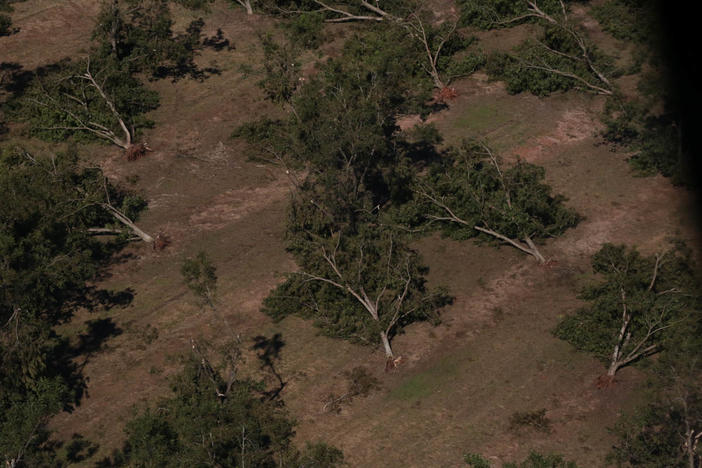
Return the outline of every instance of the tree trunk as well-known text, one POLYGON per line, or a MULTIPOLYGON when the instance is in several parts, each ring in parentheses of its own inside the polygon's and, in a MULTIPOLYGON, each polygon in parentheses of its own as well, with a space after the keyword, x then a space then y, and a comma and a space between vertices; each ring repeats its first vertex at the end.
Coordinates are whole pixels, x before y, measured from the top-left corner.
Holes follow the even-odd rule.
POLYGON ((382 331, 380 333, 381 340, 384 348, 385 354, 387 359, 393 359, 394 355, 387 335, 386 332, 382 331))
POLYGON ((688 468, 696 468, 695 458, 695 441, 693 435, 693 431, 689 428, 686 435, 686 449, 688 461, 688 468))
POLYGON ((611 377, 612 378, 614 377, 619 367, 619 361, 617 360, 612 360, 607 372, 607 376, 611 377))
POLYGON ((250 0, 246 0, 245 5, 246 11, 248 15, 252 15, 253 13, 253 12, 250 0))
POLYGON ((139 237, 144 241, 148 243, 153 243, 154 241, 153 237, 143 231, 121 212, 109 204, 106 203, 101 205, 108 210, 115 218, 123 224, 128 227, 139 237))
POLYGON ((525 236, 525 241, 529 247, 531 251, 531 255, 532 255, 542 264, 546 263, 546 261, 534 243, 529 236, 525 236))

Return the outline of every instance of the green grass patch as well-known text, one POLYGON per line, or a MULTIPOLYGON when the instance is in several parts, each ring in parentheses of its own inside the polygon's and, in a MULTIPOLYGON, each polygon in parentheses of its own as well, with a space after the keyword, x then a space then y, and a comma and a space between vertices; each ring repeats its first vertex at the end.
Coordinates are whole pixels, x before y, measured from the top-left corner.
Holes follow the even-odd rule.
POLYGON ((510 117, 508 113, 502 112, 492 104, 484 104, 486 105, 471 106, 467 107, 466 111, 454 122, 454 126, 458 129, 464 129, 473 135, 497 128, 503 125, 508 121, 510 117))
POLYGON ((440 361, 433 367, 423 372, 407 377, 396 387, 389 394, 389 398, 398 400, 409 401, 416 401, 427 397, 432 394, 440 388, 448 385, 449 381, 453 380, 458 372, 458 363, 455 357, 446 357, 440 361))

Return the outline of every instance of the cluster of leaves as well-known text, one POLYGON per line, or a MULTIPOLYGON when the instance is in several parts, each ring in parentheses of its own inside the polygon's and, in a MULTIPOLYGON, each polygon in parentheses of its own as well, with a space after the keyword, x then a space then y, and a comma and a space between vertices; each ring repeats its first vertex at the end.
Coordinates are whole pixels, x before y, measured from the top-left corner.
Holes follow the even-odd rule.
POLYGON ((154 124, 143 115, 159 106, 159 98, 156 92, 148 89, 133 75, 112 60, 94 61, 65 61, 37 70, 31 85, 26 89, 20 101, 15 101, 11 107, 11 116, 28 122, 32 134, 49 141, 61 142, 72 136, 78 141, 92 141, 106 138, 95 132, 110 132, 121 137, 124 132, 120 124, 120 118, 129 129, 148 128, 154 124), (86 75, 89 71, 102 88, 100 89, 93 85, 86 75), (101 91, 107 95, 108 99, 103 98, 101 91))
POLYGON ((412 226, 428 225, 437 227, 447 235, 457 239, 476 238, 481 241, 502 242, 506 238, 520 241, 539 240, 557 236, 578 223, 579 217, 574 211, 564 206, 565 197, 559 195, 553 196, 549 185, 544 183, 545 170, 541 167, 520 161, 510 167, 504 168, 499 160, 486 145, 474 141, 465 141, 460 149, 451 149, 432 165, 426 175, 416 180, 414 202, 399 209, 400 219, 412 226))
POLYGON ((699 356, 702 349, 702 341, 699 333, 702 328, 702 320, 698 320, 695 333, 687 333, 679 339, 677 348, 663 356, 655 365, 655 373, 649 384, 653 391, 646 405, 625 416, 618 422, 613 431, 618 437, 618 441, 614 446, 609 459, 621 465, 649 467, 666 466, 673 468, 694 467, 699 466, 702 461, 702 455, 700 443, 702 439, 702 395, 699 384, 702 373, 699 356))
MULTIPOLYGON (((545 25, 540 38, 526 40, 509 53, 494 52, 488 59, 486 70, 492 79, 500 80, 506 83, 508 92, 515 94, 523 92, 529 92, 538 96, 544 96, 556 92, 577 88, 592 91, 587 83, 598 85, 598 78, 585 60, 573 59, 583 54, 571 33, 556 25, 545 25)), ((611 75, 614 71, 612 59, 599 52, 597 48, 589 45, 590 58, 605 75, 611 75)))
POLYGON ((634 170, 641 175, 652 175, 658 173, 670 178, 675 185, 693 185, 697 183, 695 178, 696 174, 692 171, 693 157, 690 150, 683 142, 683 127, 679 121, 679 114, 670 108, 661 113, 653 113, 654 103, 660 102, 660 96, 656 94, 630 99, 620 97, 608 100, 603 118, 605 126, 602 135, 606 141, 617 146, 622 146, 635 153, 628 160, 634 170))
MULTIPOLYGON (((686 445, 690 429, 699 428, 702 424, 702 396, 698 393, 685 399, 659 400, 620 421, 615 429, 620 438, 613 450, 611 458, 622 465, 646 467, 655 467, 664 466, 674 468, 686 468, 690 466, 699 466, 701 454, 697 453, 690 456, 686 453, 686 445)), ((690 442, 694 443, 695 432, 690 442)))
POLYGON ((103 464, 111 466, 153 466, 157 467, 180 466, 254 466, 258 467, 301 466, 331 468, 342 463, 343 455, 338 449, 321 443, 309 444, 303 452, 296 450, 292 443, 295 424, 278 403, 261 397, 262 389, 261 384, 251 380, 235 378, 236 364, 231 350, 224 352, 221 365, 212 365, 208 357, 201 354, 199 346, 194 345, 195 352, 185 358, 183 371, 173 379, 171 387, 173 396, 162 399, 155 408, 144 411, 129 422, 126 427, 127 439, 123 448, 103 464))
POLYGON ((663 350, 679 348, 681 333, 700 322, 698 288, 689 251, 680 245, 659 256, 643 256, 634 248, 606 244, 592 257, 592 269, 599 279, 597 283, 583 289, 580 298, 590 302, 589 306, 564 319, 554 331, 557 336, 571 343, 578 349, 591 353, 612 366, 613 352, 619 353, 620 366, 631 363, 663 350))
MULTIPOLYGON (((534 21, 535 19, 528 16, 528 4, 526 1, 504 0, 458 0, 458 4, 461 14, 460 21, 462 26, 471 26, 486 30, 512 26, 529 21, 534 21)), ((560 12, 562 8, 559 0, 543 0, 537 2, 540 8, 547 13, 552 15, 560 12)), ((566 0, 565 4, 572 2, 572 0, 566 0)))
POLYGON ((606 141, 618 146, 622 146, 635 153, 628 161, 640 175, 650 175, 658 173, 671 178, 673 183, 690 186, 696 184, 692 151, 685 142, 685 132, 690 132, 683 124, 680 110, 681 104, 675 95, 670 74, 670 58, 660 50, 662 34, 656 2, 645 0, 611 0, 592 10, 605 29, 618 39, 633 42, 638 49, 641 60, 648 60, 649 70, 642 74, 634 97, 617 95, 608 101, 603 119, 606 128, 602 135, 606 141))
POLYGON ((98 17, 97 25, 93 32, 93 39, 96 44, 95 50, 92 54, 95 60, 111 60, 125 72, 132 74, 140 72, 148 73, 154 78, 170 77, 174 79, 187 75, 200 77, 202 73, 194 63, 194 57, 200 46, 201 32, 204 22, 200 19, 191 22, 183 33, 175 34, 173 30, 173 22, 166 0, 118 0, 105 3, 98 17))
POLYGON ((590 11, 603 29, 617 39, 634 43, 654 45, 660 40, 658 24, 660 20, 657 16, 656 2, 651 0, 610 0, 592 6, 590 11))
POLYGON ((93 278, 116 244, 99 242, 87 232, 90 228, 109 226, 114 218, 100 206, 107 196, 117 206, 134 216, 143 205, 137 199, 107 183, 99 170, 78 168, 76 155, 72 153, 44 158, 33 156, 23 151, 4 150, 0 155, 0 187, 5 201, 0 205, 0 328, 0 451, 2 461, 34 466, 51 465, 44 459, 52 454, 45 444, 48 434, 44 426, 50 416, 69 406, 80 397, 83 387, 82 380, 66 349, 67 342, 55 332, 55 327, 68 319, 76 306, 85 302, 87 291, 86 282, 93 278))
POLYGON ((283 23, 282 26, 288 35, 292 43, 298 44, 307 49, 316 49, 324 42, 324 17, 321 13, 315 12, 304 12, 283 23))
POLYGON ((198 297, 207 302, 210 306, 214 306, 214 300, 216 292, 216 281, 217 283, 216 269, 205 252, 201 251, 193 258, 187 258, 183 263, 181 269, 181 273, 188 288, 198 297))
POLYGON ((200 45, 202 20, 193 21, 183 33, 175 34, 172 29, 173 24, 166 0, 116 0, 104 3, 93 33, 94 46, 86 59, 74 61, 66 60, 36 71, 34 79, 22 96, 16 97, 10 106, 12 116, 17 120, 27 121, 33 134, 51 141, 62 141, 73 135, 79 140, 94 140, 110 142, 128 150, 132 144, 135 132, 152 124, 143 114, 158 107, 158 94, 141 84, 139 76, 147 75, 153 79, 170 77, 174 79, 184 76, 202 77, 204 72, 194 64, 194 57, 200 45))
MULTIPOLYGON (((578 468, 575 462, 565 460, 561 455, 553 454, 543 454, 533 451, 521 462, 507 462, 502 465, 503 468, 578 468)), ((478 454, 471 453, 465 455, 464 460, 470 468, 491 468, 490 462, 482 456, 478 454)))
POLYGON ((661 48, 665 34, 661 25, 660 3, 652 0, 610 0, 592 7, 592 13, 606 31, 616 38, 634 45, 635 61, 632 68, 639 71, 644 61, 649 63, 648 71, 641 76, 635 97, 617 95, 608 101, 603 120, 606 127, 603 134, 605 140, 616 145, 621 145, 636 154, 628 160, 636 172, 644 176, 658 173, 671 178, 674 184, 691 186, 697 184, 692 151, 684 141, 688 129, 682 125, 681 104, 675 96, 669 71, 671 67, 671 59, 661 48))

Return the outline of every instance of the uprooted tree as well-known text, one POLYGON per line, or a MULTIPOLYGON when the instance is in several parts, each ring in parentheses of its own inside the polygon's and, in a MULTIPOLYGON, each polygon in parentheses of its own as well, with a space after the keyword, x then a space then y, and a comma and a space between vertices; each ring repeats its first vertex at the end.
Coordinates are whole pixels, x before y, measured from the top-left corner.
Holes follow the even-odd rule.
POLYGON ((367 2, 363 1, 324 2, 317 0, 310 0, 276 7, 271 10, 296 19, 302 18, 311 23, 317 20, 333 24, 351 22, 368 23, 367 31, 375 35, 379 31, 389 33, 380 49, 371 49, 376 54, 384 49, 403 47, 407 50, 403 56, 402 61, 415 64, 432 86, 440 90, 445 88, 453 79, 471 74, 484 64, 485 59, 482 53, 466 51, 475 39, 463 35, 458 29, 458 18, 446 19, 440 18, 431 10, 414 1, 367 2), (413 40, 407 42, 407 35, 413 40))
POLYGON ((85 140, 96 140, 108 142, 126 150, 133 148, 136 130, 152 124, 142 115, 158 106, 158 94, 147 89, 135 78, 112 61, 94 62, 89 58, 75 62, 64 62, 56 66, 38 71, 32 84, 21 99, 16 110, 17 117, 27 121, 33 134, 51 141, 62 141, 71 136, 85 140))
POLYGON ((584 29, 573 18, 565 1, 561 0, 485 1, 462 1, 462 22, 486 29, 512 26, 529 21, 542 27, 538 37, 528 39, 510 53, 495 54, 488 60, 488 72, 496 78, 506 81, 510 92, 515 93, 527 91, 540 95, 576 87, 596 94, 613 95, 614 88, 609 76, 613 70, 611 59, 602 54, 588 39, 584 29))
POLYGON ((503 164, 487 145, 474 141, 466 141, 460 149, 450 151, 437 163, 432 166, 427 175, 418 177, 414 187, 415 201, 401 210, 400 217, 413 225, 438 226, 446 234, 459 239, 474 238, 508 244, 535 258, 541 263, 546 261, 535 242, 560 235, 567 229, 577 224, 579 217, 574 211, 564 206, 564 196, 552 196, 550 186, 544 183, 544 168, 520 161, 509 167, 503 164))
POLYGON ((577 349, 590 352, 608 364, 606 376, 611 380, 621 368, 669 348, 676 348, 676 329, 682 329, 699 314, 696 282, 689 253, 681 244, 672 249, 652 256, 643 256, 634 248, 605 244, 592 258, 592 268, 601 279, 595 284, 583 290, 581 297, 590 302, 589 306, 564 319, 555 330, 555 335, 574 345, 577 349))
POLYGON ((335 217, 334 209, 324 207, 324 202, 307 194, 301 194, 293 202, 289 226, 289 249, 295 255, 300 271, 294 273, 264 301, 264 311, 278 320, 295 313, 312 320, 329 336, 349 339, 367 344, 382 343, 386 356, 390 361, 394 356, 390 341, 404 326, 419 320, 438 321, 438 309, 450 300, 443 290, 428 291, 424 276, 426 272, 417 253, 410 249, 400 235, 391 228, 378 224, 377 217, 369 213, 352 213, 345 221, 335 217))

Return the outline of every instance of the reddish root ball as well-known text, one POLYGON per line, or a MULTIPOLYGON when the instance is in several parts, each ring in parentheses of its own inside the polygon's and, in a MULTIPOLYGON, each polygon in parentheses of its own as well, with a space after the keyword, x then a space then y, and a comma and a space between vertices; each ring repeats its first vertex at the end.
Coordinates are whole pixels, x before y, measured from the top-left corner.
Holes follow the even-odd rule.
POLYGON ((436 101, 445 102, 453 99, 457 97, 458 93, 456 89, 452 87, 444 87, 436 93, 435 97, 436 101))
POLYGON ((144 156, 149 149, 146 144, 142 143, 133 144, 128 147, 125 151, 125 156, 128 161, 134 161, 139 159, 144 156))
POLYGON ((601 375, 596 379, 595 384, 598 389, 605 389, 609 388, 615 384, 615 377, 604 374, 605 375, 601 375))
POLYGON ((153 250, 156 251, 160 251, 164 249, 170 245, 171 241, 169 237, 165 234, 161 233, 158 233, 156 237, 153 244, 153 250))

